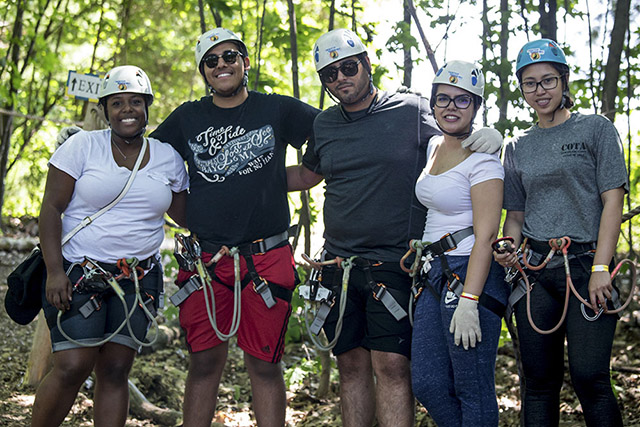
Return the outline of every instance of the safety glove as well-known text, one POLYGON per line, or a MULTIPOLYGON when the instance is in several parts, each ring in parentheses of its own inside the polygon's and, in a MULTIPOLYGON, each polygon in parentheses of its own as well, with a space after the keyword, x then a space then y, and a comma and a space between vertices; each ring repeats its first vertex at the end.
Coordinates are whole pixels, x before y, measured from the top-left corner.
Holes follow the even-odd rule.
POLYGON ((470 148, 472 151, 492 154, 497 152, 502 148, 503 142, 502 134, 498 131, 492 128, 488 128, 484 127, 474 132, 462 142, 462 148, 470 148))
POLYGON ((80 127, 76 126, 69 126, 61 129, 56 138, 56 148, 60 147, 67 139, 78 132, 82 130, 80 127))
POLYGON ((455 344, 459 346, 461 342, 465 350, 471 347, 475 347, 477 342, 481 341, 482 337, 479 318, 478 307, 478 302, 467 298, 459 298, 458 305, 453 315, 450 325, 450 331, 454 336, 455 344))

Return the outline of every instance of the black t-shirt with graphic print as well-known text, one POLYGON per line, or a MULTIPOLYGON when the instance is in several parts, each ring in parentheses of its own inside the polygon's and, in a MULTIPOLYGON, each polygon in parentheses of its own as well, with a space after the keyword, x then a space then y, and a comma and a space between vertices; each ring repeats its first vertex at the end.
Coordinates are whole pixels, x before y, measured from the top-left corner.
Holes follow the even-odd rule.
POLYGON ((248 99, 238 107, 226 109, 215 106, 210 96, 184 103, 172 112, 169 116, 150 136, 170 143, 187 163, 190 181, 190 188, 187 200, 187 221, 189 229, 202 240, 215 244, 237 245, 280 233, 288 228, 290 219, 287 196, 285 157, 287 144, 299 149, 313 133, 313 121, 319 110, 291 97, 250 91, 248 99))

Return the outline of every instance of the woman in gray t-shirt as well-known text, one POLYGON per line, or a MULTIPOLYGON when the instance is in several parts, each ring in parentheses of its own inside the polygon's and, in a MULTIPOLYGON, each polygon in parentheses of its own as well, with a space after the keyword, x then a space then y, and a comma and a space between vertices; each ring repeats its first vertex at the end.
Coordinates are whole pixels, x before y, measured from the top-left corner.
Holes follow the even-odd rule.
MULTIPOLYGON (((568 244, 570 276, 578 293, 595 308, 606 304, 610 309, 613 290, 609 270, 614 255, 619 234, 624 194, 628 189, 628 181, 620 138, 611 122, 599 115, 584 115, 568 111, 573 105, 568 86, 569 68, 561 48, 552 40, 542 39, 526 43, 517 57, 516 73, 524 99, 537 114, 538 122, 505 147, 505 182, 504 207, 507 211, 503 235, 514 237, 513 250, 525 239, 531 254, 531 265, 539 264, 550 251, 550 239, 566 238, 562 244, 568 244)), ((531 271, 530 313, 524 297, 514 304, 524 373, 523 410, 525 425, 557 426, 559 422, 559 396, 564 374, 564 342, 566 336, 572 384, 581 403, 587 426, 622 426, 622 417, 611 387, 609 372, 610 357, 617 316, 604 313, 595 321, 587 321, 587 315, 594 315, 590 308, 581 307, 581 302, 567 292, 567 278, 562 256, 555 256, 541 271, 531 271), (561 321, 567 296, 568 300, 567 316, 561 321)), ((499 254, 494 252, 495 259, 504 266, 512 266, 518 261, 515 252, 499 254)))

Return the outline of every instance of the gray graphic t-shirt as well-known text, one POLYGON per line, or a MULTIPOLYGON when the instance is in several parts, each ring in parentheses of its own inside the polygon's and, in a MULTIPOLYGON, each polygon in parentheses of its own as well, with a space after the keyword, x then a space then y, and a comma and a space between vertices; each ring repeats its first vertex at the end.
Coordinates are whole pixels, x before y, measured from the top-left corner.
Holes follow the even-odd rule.
POLYGON ((525 212, 523 235, 536 240, 545 241, 552 238, 568 236, 575 242, 596 242, 603 205, 600 196, 605 191, 621 187, 628 191, 628 180, 621 141, 613 124, 603 116, 574 113, 565 123, 551 128, 541 128, 535 125, 505 146, 504 164, 505 170, 504 209, 525 212))

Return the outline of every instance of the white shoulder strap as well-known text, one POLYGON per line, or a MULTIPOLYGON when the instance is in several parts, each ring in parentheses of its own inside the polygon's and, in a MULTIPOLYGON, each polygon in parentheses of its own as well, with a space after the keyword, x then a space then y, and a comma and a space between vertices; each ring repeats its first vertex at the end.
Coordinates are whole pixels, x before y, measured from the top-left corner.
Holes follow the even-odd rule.
POLYGON ((62 239, 61 246, 65 245, 75 234, 113 207, 126 195, 132 184, 145 154, 147 146, 147 140, 145 137, 133 169, 124 187, 119 194, 114 200, 94 214, 85 218, 62 239))

